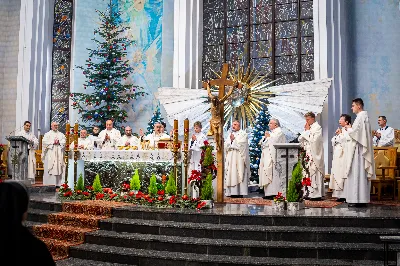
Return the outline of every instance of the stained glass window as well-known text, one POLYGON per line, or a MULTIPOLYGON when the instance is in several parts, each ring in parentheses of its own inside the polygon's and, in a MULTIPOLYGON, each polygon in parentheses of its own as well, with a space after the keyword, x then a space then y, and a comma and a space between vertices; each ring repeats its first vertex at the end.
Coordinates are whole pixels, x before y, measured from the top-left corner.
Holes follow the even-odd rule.
POLYGON ((68 111, 69 107, 70 83, 70 73, 71 51, 72 22, 73 8, 73 0, 55 0, 54 16, 53 37, 53 50, 52 59, 53 57, 52 70, 51 97, 51 121, 59 122, 59 130, 63 132, 65 131, 65 125, 69 115, 68 111))
POLYGON ((313 23, 313 0, 204 0, 203 19, 203 80, 216 77, 213 71, 219 71, 223 62, 230 62, 235 65, 239 59, 244 66, 249 63, 264 75, 268 75, 272 80, 278 80, 276 84, 286 84, 314 79, 313 66, 314 62, 313 23))

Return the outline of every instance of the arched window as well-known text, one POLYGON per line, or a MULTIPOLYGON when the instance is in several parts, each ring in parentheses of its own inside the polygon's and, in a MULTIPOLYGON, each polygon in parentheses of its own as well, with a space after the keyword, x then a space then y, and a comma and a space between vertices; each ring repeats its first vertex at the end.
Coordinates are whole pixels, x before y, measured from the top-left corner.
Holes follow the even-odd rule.
POLYGON ((59 123, 59 131, 65 131, 65 125, 69 115, 68 111, 69 107, 70 83, 71 45, 73 6, 73 0, 55 0, 54 17, 53 34, 52 71, 51 94, 51 121, 55 121, 59 123))
POLYGON ((313 0, 204 0, 203 17, 203 80, 214 77, 213 70, 218 72, 223 62, 229 62, 236 65, 239 58, 245 66, 250 62, 255 69, 274 80, 279 79, 276 84, 286 84, 314 79, 313 68, 314 41, 313 36, 313 0))

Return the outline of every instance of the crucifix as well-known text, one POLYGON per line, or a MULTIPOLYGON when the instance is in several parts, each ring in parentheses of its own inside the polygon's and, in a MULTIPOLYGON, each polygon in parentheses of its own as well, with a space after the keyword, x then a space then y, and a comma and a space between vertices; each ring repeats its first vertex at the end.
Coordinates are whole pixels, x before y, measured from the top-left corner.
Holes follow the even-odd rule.
POLYGON ((207 82, 203 82, 203 87, 208 90, 208 95, 211 101, 211 113, 212 117, 210 121, 210 130, 207 135, 213 135, 216 143, 217 155, 217 202, 222 203, 224 196, 224 142, 223 137, 224 115, 224 103, 227 99, 232 94, 234 87, 238 85, 236 81, 228 79, 229 65, 228 63, 224 63, 222 67, 222 71, 221 75, 219 79, 210 80, 207 82), (212 95, 211 90, 212 85, 218 87, 218 96, 212 95), (225 86, 231 86, 229 92, 225 95, 225 86))

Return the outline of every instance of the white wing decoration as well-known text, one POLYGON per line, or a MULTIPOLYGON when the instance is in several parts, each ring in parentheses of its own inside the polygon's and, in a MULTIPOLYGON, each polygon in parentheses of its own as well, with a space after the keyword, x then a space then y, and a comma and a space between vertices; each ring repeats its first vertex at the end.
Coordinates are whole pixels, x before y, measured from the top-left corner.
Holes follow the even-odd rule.
MULTIPOLYGON (((269 114, 273 117, 279 119, 283 130, 289 140, 295 139, 298 133, 303 132, 305 120, 304 114, 311 111, 317 115, 321 113, 323 108, 324 103, 328 95, 328 89, 331 85, 331 79, 324 79, 320 80, 303 82, 264 88, 261 90, 271 92, 274 96, 269 95, 267 107, 269 114)), ((172 125, 175 118, 181 121, 188 118, 191 124, 196 121, 201 121, 205 133, 208 129, 211 116, 209 111, 210 107, 210 103, 208 99, 207 91, 203 89, 197 89, 175 88, 164 87, 159 89, 155 96, 165 108, 168 122, 172 125)), ((179 134, 183 135, 183 123, 179 123, 179 134)))
POLYGON ((311 111, 315 113, 316 115, 322 112, 324 103, 328 95, 328 89, 331 85, 331 79, 321 79, 323 80, 309 81, 278 86, 268 87, 269 91, 275 93, 275 97, 269 98, 268 111, 272 118, 273 117, 279 119, 282 128, 286 135, 289 141, 296 138, 298 133, 302 132, 304 129, 304 122, 305 124, 304 114, 311 111))
POLYGON ((181 123, 184 119, 188 118, 192 125, 195 121, 200 121, 203 126, 203 132, 207 131, 209 126, 209 122, 211 118, 211 115, 209 111, 210 107, 207 91, 203 89, 194 89, 178 88, 162 87, 164 88, 159 88, 157 93, 155 93, 155 96, 160 102, 164 107, 167 114, 167 120, 172 126, 174 119, 178 119, 179 123, 179 134, 183 136, 183 123, 181 123))

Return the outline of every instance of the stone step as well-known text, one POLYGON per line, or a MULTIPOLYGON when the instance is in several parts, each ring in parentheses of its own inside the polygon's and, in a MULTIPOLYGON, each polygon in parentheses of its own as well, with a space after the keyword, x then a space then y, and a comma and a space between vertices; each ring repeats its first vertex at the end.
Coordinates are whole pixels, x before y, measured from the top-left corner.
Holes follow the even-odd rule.
POLYGON ((53 239, 71 242, 78 243, 83 243, 85 239, 85 233, 92 231, 92 229, 84 228, 80 228, 72 226, 57 225, 49 224, 45 224, 33 227, 33 231, 36 236, 40 238, 53 239))
MULTIPOLYGON (((142 234, 136 233, 121 233, 110 231, 99 230, 86 234, 86 243, 140 249, 164 251, 202 254, 215 255, 241 256, 264 257, 327 259, 339 258, 353 260, 383 259, 383 244, 363 243, 342 243, 318 242, 269 241, 239 240, 224 239, 206 238, 171 236, 142 234)), ((400 245, 393 245, 393 250, 400 250, 400 245)), ((391 258, 395 259, 395 252, 391 251, 390 254, 391 258)))
POLYGON ((241 240, 270 241, 329 242, 348 242, 381 243, 379 235, 400 235, 400 229, 394 228, 369 228, 347 227, 321 227, 299 226, 280 226, 242 225, 222 224, 200 223, 149 220, 135 219, 117 218, 113 217, 99 222, 100 229, 121 232, 174 236, 183 236, 203 238, 211 238, 241 240))
MULTIPOLYGON (((37 209, 50 211, 61 212, 62 210, 62 205, 60 202, 46 201, 42 200, 38 200, 30 199, 29 206, 30 209, 37 209)), ((53 192, 49 197, 56 197, 53 192)))
POLYGON ((72 245, 76 245, 76 243, 54 239, 46 238, 40 238, 46 245, 51 253, 53 257, 53 259, 59 259, 68 257, 69 249, 72 245))
POLYGON ((62 260, 56 262, 56 265, 59 266, 96 266, 100 265, 105 266, 125 266, 130 264, 128 264, 110 263, 106 262, 90 260, 79 259, 75 258, 70 258, 62 260))
MULTIPOLYGON (((126 206, 113 209, 113 217, 120 218, 166 221, 219 224, 252 225, 258 225, 271 226, 275 225, 284 226, 294 226, 329 227, 355 227, 378 228, 400 228, 400 217, 364 217, 360 215, 349 216, 348 214, 343 216, 335 216, 333 212, 324 212, 320 215, 316 215, 304 216, 303 214, 282 212, 275 212, 274 215, 259 215, 243 214, 239 215, 235 214, 224 214, 220 213, 216 210, 205 210, 200 212, 193 210, 162 209, 148 208, 132 206, 126 206)), ((273 213, 272 209, 267 209, 266 213, 273 213)))
POLYGON ((142 266, 164 265, 183 266, 201 266, 210 265, 214 266, 225 265, 302 265, 351 265, 362 265, 369 266, 382 265, 382 261, 375 260, 359 261, 348 260, 296 258, 261 257, 239 256, 213 255, 164 251, 138 249, 110 246, 91 244, 84 244, 82 245, 70 247, 70 256, 74 258, 87 259, 98 261, 107 262, 129 264, 136 264, 142 266))
POLYGON ((54 211, 39 209, 28 209, 28 215, 27 220, 30 221, 34 222, 47 223, 48 221, 48 215, 49 215, 55 212, 54 211))
POLYGON ((83 214, 77 214, 64 212, 61 212, 57 213, 53 213, 49 214, 48 219, 48 223, 51 224, 64 225, 69 226, 73 226, 79 228, 84 228, 97 229, 99 226, 99 220, 103 219, 107 219, 109 217, 103 216, 91 216, 83 214))

